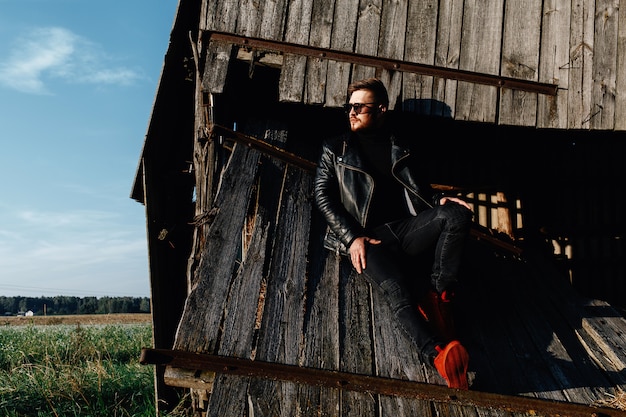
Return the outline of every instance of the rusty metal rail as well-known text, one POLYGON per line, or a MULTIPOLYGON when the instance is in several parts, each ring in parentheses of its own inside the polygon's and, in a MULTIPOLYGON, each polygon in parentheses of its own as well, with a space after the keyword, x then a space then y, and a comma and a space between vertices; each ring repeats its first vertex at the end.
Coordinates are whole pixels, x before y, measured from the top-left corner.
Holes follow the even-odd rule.
POLYGON ((414 63, 412 62, 323 48, 286 42, 249 37, 229 33, 213 31, 204 31, 203 36, 204 42, 209 40, 238 45, 255 49, 306 56, 381 68, 389 70, 408 72, 449 79, 518 90, 554 96, 557 94, 558 85, 476 72, 430 65, 414 63))
POLYGON ((298 383, 368 393, 404 397, 437 402, 453 403, 458 405, 497 409, 509 412, 521 412, 548 417, 626 417, 626 412, 615 409, 527 397, 505 395, 473 391, 464 391, 441 386, 411 381, 379 377, 259 361, 239 358, 189 352, 176 350, 142 348, 140 361, 142 365, 159 365, 185 369, 204 370, 224 374, 293 382, 298 383))
POLYGON ((244 144, 249 147, 260 151, 270 156, 277 158, 282 161, 310 172, 315 171, 317 164, 299 156, 272 145, 257 138, 233 130, 217 124, 212 124, 210 135, 219 134, 244 144))

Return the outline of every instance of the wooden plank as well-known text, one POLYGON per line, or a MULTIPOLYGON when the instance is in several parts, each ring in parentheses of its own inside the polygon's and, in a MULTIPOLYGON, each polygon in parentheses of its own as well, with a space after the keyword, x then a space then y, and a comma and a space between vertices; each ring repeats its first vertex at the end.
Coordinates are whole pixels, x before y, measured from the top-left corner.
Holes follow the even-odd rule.
POLYGON ((569 31, 571 16, 571 0, 544 0, 543 9, 543 20, 541 26, 541 42, 539 64, 539 81, 559 84, 559 90, 556 97, 545 95, 538 95, 537 128, 552 128, 567 129, 567 91, 569 84, 569 69, 567 64, 569 60, 569 31))
POLYGON ((590 404, 599 399, 604 397, 607 392, 611 392, 613 388, 609 386, 605 375, 593 362, 590 358, 590 352, 587 346, 580 341, 576 329, 572 327, 572 318, 565 319, 562 313, 562 306, 550 303, 548 299, 541 302, 541 310, 567 354, 571 357, 571 361, 552 360, 549 365, 553 367, 559 366, 553 373, 558 376, 562 376, 561 383, 566 396, 570 402, 586 404, 590 404))
MULTIPOLYGON (((422 382, 427 382, 422 368, 430 366, 423 363, 415 348, 397 324, 386 297, 381 291, 373 288, 372 295, 373 317, 373 332, 376 366, 376 375, 384 377, 422 382)), ((415 416, 428 417, 434 415, 430 402, 399 397, 383 396, 379 397, 382 414, 386 416, 409 417, 415 416)), ((440 385, 446 385, 440 377, 436 382, 440 385)))
MULTIPOLYGON (((331 36, 331 48, 341 51, 353 52, 354 44, 357 22, 359 0, 336 0, 335 4, 333 20, 333 28, 331 36)), ((339 107, 345 103, 347 98, 346 95, 347 87, 350 81, 351 71, 352 65, 344 62, 328 61, 328 74, 332 74, 326 79, 326 105, 332 107, 339 107)))
MULTIPOLYGON (((474 71, 489 74, 499 74, 504 5, 501 0, 472 0, 465 2, 463 18, 463 36, 461 42, 459 66, 461 70, 474 71)), ((458 82, 456 107, 453 111, 456 120, 463 120, 495 123, 496 111, 499 93, 498 88, 463 82, 458 82)))
MULTIPOLYGON (((497 325, 492 317, 493 309, 482 307, 486 301, 479 293, 475 295, 471 292, 465 292, 459 299, 456 306, 456 325, 459 339, 467 349, 470 356, 468 372, 469 389, 479 391, 509 393, 513 391, 510 386, 511 380, 507 378, 511 364, 502 359, 503 355, 498 348, 503 345, 501 336, 501 330, 497 325), (468 303, 464 302, 468 298, 473 298, 468 303), (500 365, 505 362, 504 366, 500 365)), ((508 352, 508 346, 504 348, 508 352)))
POLYGON ((517 318, 509 307, 508 301, 501 298, 487 297, 483 301, 480 317, 483 321, 479 327, 477 334, 481 337, 480 344, 485 351, 480 352, 484 362, 479 360, 477 365, 472 365, 472 359, 479 354, 477 349, 471 349, 472 345, 468 343, 468 347, 470 355, 470 364, 475 370, 475 377, 470 388, 472 390, 503 393, 509 395, 516 395, 520 392, 519 387, 525 386, 526 376, 523 368, 513 353, 512 344, 508 337, 507 331, 508 323, 516 324, 517 318))
MULTIPOLYGON (((319 244, 312 247, 308 286, 307 306, 305 324, 304 344, 301 362, 303 366, 334 370, 338 370, 340 366, 339 349, 340 344, 339 337, 339 270, 340 256, 325 249, 319 244)), ((341 393, 338 389, 308 385, 299 387, 298 397, 299 401, 298 407, 305 416, 312 415, 330 416, 338 415, 341 393)), ((318 236, 322 236, 322 232, 318 230, 318 236)))
POLYGON ((512 328, 519 325, 520 317, 512 307, 514 292, 510 285, 512 264, 516 260, 503 258, 475 241, 466 247, 467 257, 462 267, 462 271, 455 309, 459 340, 465 345, 470 355, 469 368, 470 391, 491 392, 509 395, 517 395, 528 390, 528 379, 509 337, 512 328))
POLYGON ((589 405, 590 399, 581 391, 577 391, 576 387, 584 383, 573 364, 572 358, 564 347, 559 336, 548 321, 541 297, 537 292, 543 292, 544 289, 540 282, 536 282, 524 267, 517 271, 518 276, 514 281, 511 293, 515 294, 511 304, 519 316, 521 325, 524 331, 512 330, 512 343, 519 351, 518 355, 523 355, 524 369, 529 380, 528 391, 535 392, 537 397, 554 400, 585 403, 589 405))
MULTIPOLYGON (((200 18, 200 28, 205 30, 228 31, 235 31, 237 19, 240 12, 240 0, 225 0, 215 1, 203 0, 203 5, 202 9, 206 14, 200 18)), ((244 12, 248 10, 249 5, 244 4, 244 12)))
MULTIPOLYGON (((404 55, 408 9, 408 0, 397 0, 392 2, 388 1, 383 3, 382 16, 381 16, 378 52, 378 56, 394 59, 402 60, 404 55)), ((387 88, 390 101, 389 108, 394 109, 397 105, 400 107, 402 84, 402 73, 397 71, 390 71, 385 69, 381 71, 379 76, 385 84, 387 88)))
POLYGON ((332 76, 327 76, 326 83, 326 105, 330 107, 339 107, 346 103, 348 98, 347 95, 347 88, 349 84, 352 65, 344 62, 328 61, 327 74, 332 74, 332 76))
MULTIPOLYGON (((463 0, 445 0, 440 3, 438 18, 434 64, 442 67, 458 69, 459 65, 461 38, 462 38, 463 0)), ((452 109, 456 108, 456 90, 459 83, 455 80, 449 80, 444 78, 434 77, 433 82, 432 103, 429 107, 429 114, 435 116, 449 118, 454 116, 452 109)))
MULTIPOLYGON (((501 410, 485 408, 477 408, 474 414, 467 413, 467 417, 475 417, 473 416, 482 417, 512 417, 517 415, 517 413, 512 413, 505 410, 501 410)), ((527 416, 522 416, 525 417, 527 416)))
MULTIPOLYGON (((374 342, 376 357, 376 375, 398 379, 404 379, 421 382, 428 382, 423 368, 432 368, 432 364, 425 364, 419 356, 417 350, 396 321, 387 299, 381 290, 373 290, 372 294, 374 342)), ((446 385, 444 380, 438 374, 436 380, 429 381, 438 385, 446 385)), ((419 314, 416 307, 415 314, 419 314)))
MULTIPOLYGON (((293 54, 285 54, 279 82, 279 100, 289 102, 299 102, 303 101, 307 57, 293 54)), ((312 9, 313 5, 311 0, 296 0, 289 3, 284 41, 304 45, 308 43, 312 19, 312 9)))
MULTIPOLYGON (((566 400, 559 388, 551 372, 545 368, 539 359, 538 349, 545 349, 546 345, 543 344, 538 347, 530 341, 531 337, 528 333, 528 328, 525 324, 526 317, 520 314, 516 308, 521 301, 518 301, 515 296, 508 300, 507 308, 511 309, 517 320, 510 320, 504 323, 504 334, 510 344, 510 354, 516 362, 521 372, 513 382, 513 389, 515 394, 529 397, 563 401, 566 400)), ((545 337, 540 337, 541 341, 545 343, 545 337)))
POLYGON ((213 383, 215 379, 215 372, 211 371, 200 371, 193 369, 178 368, 166 367, 164 375, 164 382, 169 386, 188 388, 210 392, 213 390, 213 383))
POLYGON ((599 365, 605 370, 608 377, 615 386, 622 391, 626 390, 626 375, 624 375, 624 369, 626 369, 626 353, 623 348, 626 343, 626 321, 622 315, 607 303, 599 300, 589 300, 584 311, 590 313, 581 319, 581 325, 579 335, 590 345, 592 341, 596 346, 593 357, 599 365), (589 336, 581 335, 583 331, 589 336))
POLYGON ((590 119, 593 112, 591 96, 592 80, 593 60, 595 0, 572 0, 570 36, 570 56, 568 67, 570 71, 568 95, 568 129, 588 129, 590 125, 590 119))
POLYGON ((593 80, 591 92, 592 110, 593 114, 590 121, 590 129, 597 129, 612 130, 615 125, 615 109, 617 57, 618 27, 618 20, 619 0, 596 0, 594 32, 593 75, 593 80))
MULTIPOLYGON (((501 63, 501 74, 504 76, 536 81, 538 79, 541 24, 541 14, 542 0, 528 0, 515 2, 507 2, 505 6, 503 39, 501 63)), ((499 120, 498 124, 524 126, 535 126, 537 116, 537 94, 508 89, 501 89, 499 120)))
MULTIPOLYGON (((204 57, 204 67, 196 69, 202 72, 202 80, 201 87, 203 91, 219 94, 223 92, 228 71, 229 64, 234 51, 233 46, 210 42, 203 51, 197 50, 199 56, 204 57)), ((235 29, 237 18, 236 12, 239 7, 239 0, 208 1, 204 0, 201 5, 201 13, 199 26, 200 30, 217 31, 231 31, 235 29)), ((194 58, 196 66, 200 67, 200 60, 198 56, 194 58)), ((203 48, 201 40, 197 42, 199 48, 203 48)), ((196 34, 190 34, 195 37, 196 34)))
POLYGON ((626 49, 626 23, 626 7, 621 6, 618 11, 618 20, 620 23, 618 29, 617 45, 616 56, 617 60, 616 75, 616 91, 617 93, 615 99, 615 130, 624 131, 626 130, 626 49))
MULTIPOLYGON (((407 13, 404 60, 429 65, 433 63, 437 39, 435 31, 429 29, 437 26, 437 0, 426 0, 418 2, 410 1, 407 13)), ((432 113, 432 93, 433 77, 406 72, 403 76, 402 97, 402 110, 428 115, 432 113)))
MULTIPOLYGON (((215 94, 219 94, 223 93, 229 68, 230 60, 235 52, 234 46, 210 41, 205 51, 200 51, 205 60, 202 79, 202 90, 215 94)), ((200 28, 209 31, 235 31, 238 20, 240 6, 240 0, 229 0, 213 1, 203 0, 202 7, 202 11, 207 14, 201 17, 200 28)), ((241 6, 244 11, 243 16, 251 9, 248 4, 244 3, 241 6)))
MULTIPOLYGON (((275 241, 270 249, 273 261, 267 273, 267 287, 261 325, 259 332, 256 355, 257 360, 295 365, 299 363, 304 324, 304 311, 306 296, 307 251, 309 244, 311 209, 309 197, 312 186, 312 176, 298 168, 287 166, 284 173, 275 241)), ((290 382, 252 380, 249 388, 250 406, 255 415, 293 416, 297 405, 297 384, 290 382)))
POLYGON ((215 352, 220 335, 221 322, 230 287, 231 275, 240 252, 241 235, 259 159, 259 153, 244 147, 235 145, 229 163, 231 169, 222 176, 220 189, 215 200, 215 213, 207 213, 211 223, 205 238, 206 243, 197 269, 194 274, 194 287, 187 298, 177 333, 174 348, 196 352, 215 352), (239 193, 231 193, 232 189, 238 189, 239 193))
POLYGON ((259 37, 259 29, 261 25, 261 16, 263 3, 256 0, 240 0, 241 3, 236 10, 237 15, 235 32, 242 35, 253 37, 259 37))
MULTIPOLYGON (((309 37, 309 45, 324 48, 329 48, 331 43, 331 37, 334 7, 334 0, 321 0, 313 2, 311 25, 311 29, 309 37)), ((325 59, 313 58, 309 57, 307 61, 305 95, 305 102, 309 104, 323 104, 325 101, 325 96, 327 81, 327 73, 328 61, 325 59)))
POLYGON ((543 317, 550 325, 571 358, 571 363, 561 363, 564 372, 568 373, 571 385, 564 390, 572 402, 588 403, 601 398, 608 392, 612 391, 612 387, 608 386, 606 376, 592 361, 591 357, 595 348, 581 341, 579 329, 583 320, 582 299, 549 260, 530 251, 527 255, 526 275, 532 282, 537 291, 533 291, 532 297, 538 304, 543 317), (570 365, 576 368, 576 372, 571 369, 570 365))
POLYGON ((233 45, 210 41, 206 49, 206 59, 202 79, 202 90, 214 94, 220 94, 224 92, 230 61, 236 49, 233 45))
MULTIPOLYGON (((257 195, 252 200, 257 202, 255 209, 250 216, 254 222, 251 233, 251 239, 244 254, 241 267, 233 280, 229 298, 225 311, 223 325, 224 330, 218 352, 220 355, 244 358, 250 358, 254 356, 257 313, 263 309, 263 299, 264 273, 269 262, 267 247, 274 234, 276 215, 280 198, 281 183, 276 180, 276 173, 284 164, 278 162, 273 158, 265 156, 261 162, 257 195)), ((219 375, 213 389, 213 394, 210 399, 209 406, 211 413, 221 417, 227 414, 234 415, 242 415, 246 408, 249 382, 243 378, 219 375)), ((274 135, 274 146, 278 146, 285 141, 285 135, 274 135)))
POLYGON ((312 179, 310 175, 297 168, 286 166, 282 192, 276 237, 271 251, 273 259, 281 262, 271 262, 267 277, 267 288, 256 356, 260 360, 271 361, 297 365, 300 356, 299 345, 302 338, 303 318, 305 291, 307 252, 309 238, 311 207, 308 197, 312 184, 312 179), (290 325, 285 328, 285 322, 290 325))
POLYGON ((266 39, 272 39, 277 40, 281 39, 285 29, 287 14, 288 0, 267 0, 259 3, 263 5, 259 33, 259 37, 266 39))
MULTIPOLYGON (((374 56, 378 56, 379 39, 384 37, 381 27, 381 16, 383 5, 383 0, 368 0, 361 3, 359 8, 356 31, 356 38, 354 52, 374 56)), ((361 65, 355 65, 353 69, 352 81, 373 77, 376 75, 375 68, 361 65)))
MULTIPOLYGON (((374 375, 374 347, 372 337, 372 315, 369 285, 364 280, 359 278, 345 257, 340 264, 340 304, 344 307, 340 314, 340 326, 341 344, 340 371, 365 375, 374 375)), ((348 417, 374 416, 378 405, 377 397, 368 394, 356 392, 344 392, 342 396, 340 415, 348 417)))

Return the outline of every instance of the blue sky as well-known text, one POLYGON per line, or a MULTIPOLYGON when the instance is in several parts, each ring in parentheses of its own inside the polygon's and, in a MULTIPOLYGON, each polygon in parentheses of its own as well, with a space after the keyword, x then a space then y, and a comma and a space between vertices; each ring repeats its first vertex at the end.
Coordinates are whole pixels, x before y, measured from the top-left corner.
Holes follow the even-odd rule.
POLYGON ((150 291, 144 206, 129 198, 142 147, 177 6, 178 0, 116 0, 100 2, 84 0, 0 0, 0 296, 150 296, 150 291))

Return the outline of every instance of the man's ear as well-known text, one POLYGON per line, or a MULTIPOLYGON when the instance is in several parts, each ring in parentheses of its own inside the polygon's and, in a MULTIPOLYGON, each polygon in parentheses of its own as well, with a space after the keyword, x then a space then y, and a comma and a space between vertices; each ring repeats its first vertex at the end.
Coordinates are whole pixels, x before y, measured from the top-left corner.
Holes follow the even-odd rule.
POLYGON ((387 111, 387 107, 381 104, 378 107, 377 112, 380 113, 385 113, 387 111))

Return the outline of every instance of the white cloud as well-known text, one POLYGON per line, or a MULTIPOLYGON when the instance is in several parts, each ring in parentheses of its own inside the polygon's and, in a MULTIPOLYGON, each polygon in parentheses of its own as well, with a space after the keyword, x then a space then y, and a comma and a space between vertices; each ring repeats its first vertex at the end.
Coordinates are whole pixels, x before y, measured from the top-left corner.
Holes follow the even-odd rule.
POLYGON ((82 229, 96 225, 101 225, 105 222, 110 220, 116 216, 111 213, 100 211, 78 210, 67 212, 49 212, 30 210, 17 212, 17 218, 23 221, 23 225, 36 226, 36 227, 47 226, 52 228, 57 226, 72 225, 82 229))
POLYGON ((37 94, 49 94, 50 90, 45 81, 55 79, 69 83, 108 84, 124 85, 130 84, 140 78, 139 74, 133 70, 121 67, 108 67, 110 58, 99 49, 97 45, 77 35, 66 29, 58 27, 46 27, 29 31, 27 35, 17 39, 7 59, 0 62, 0 85, 26 93, 37 94))

